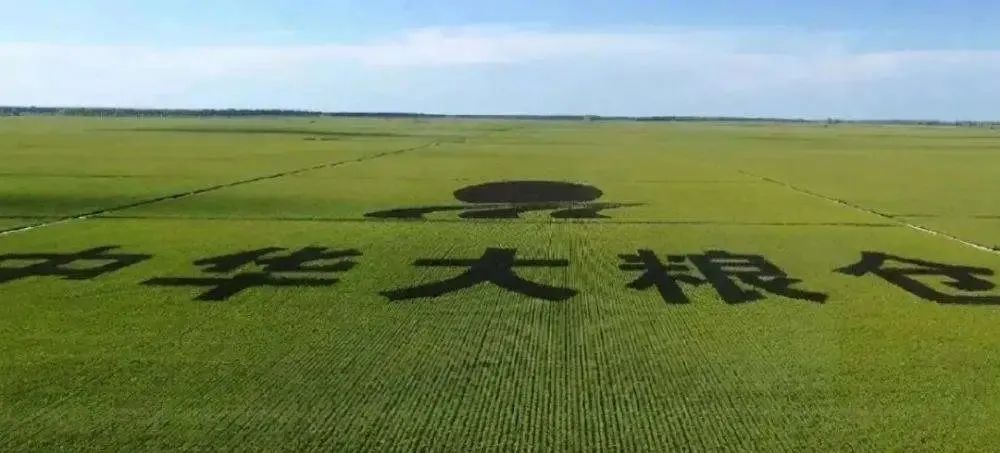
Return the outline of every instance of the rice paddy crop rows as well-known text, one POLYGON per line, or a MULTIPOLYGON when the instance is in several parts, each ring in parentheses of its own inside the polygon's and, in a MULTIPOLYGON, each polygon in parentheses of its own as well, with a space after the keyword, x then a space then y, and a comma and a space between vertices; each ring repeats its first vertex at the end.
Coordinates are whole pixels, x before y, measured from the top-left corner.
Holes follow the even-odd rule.
POLYGON ((1000 242, 1000 134, 951 128, 467 121, 252 119, 239 120, 9 118, 0 120, 0 247, 0 450, 448 450, 989 450, 1000 433, 1000 362, 1000 306, 988 298, 1000 296, 1000 256, 989 249, 1000 242), (882 266, 899 271, 855 275, 839 271, 858 262, 865 252, 988 271, 949 286, 948 274, 912 276, 913 262, 882 266), (668 273, 689 303, 670 303, 657 286, 632 285, 646 270, 622 260, 645 249, 671 266, 668 273), (249 286, 216 301, 197 300, 205 286, 148 284, 158 278, 226 278, 256 274, 249 286), (44 256, 77 253, 105 246, 117 246, 63 266, 38 267, 44 256), (105 272, 88 275, 109 254, 149 256, 105 272), (942 303, 907 289, 907 278, 966 303, 942 303), (760 296, 727 304, 724 282, 760 296), (573 290, 571 297, 559 297, 530 283, 573 290), (422 288, 413 299, 386 296, 404 288, 422 288), (821 293, 824 301, 795 297, 791 289, 821 293), (726 252, 738 265, 707 258, 726 252), (330 257, 336 251, 357 250, 357 255, 330 257), (426 289, 448 281, 447 292, 426 289))

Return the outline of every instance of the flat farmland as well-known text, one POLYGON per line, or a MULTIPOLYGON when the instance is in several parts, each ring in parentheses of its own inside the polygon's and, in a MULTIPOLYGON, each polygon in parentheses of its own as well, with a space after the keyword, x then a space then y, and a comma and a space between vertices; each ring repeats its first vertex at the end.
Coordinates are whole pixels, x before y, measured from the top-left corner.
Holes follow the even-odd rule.
POLYGON ((625 450, 989 450, 1000 435, 1000 288, 1000 130, 897 126, 375 119, 102 119, 21 117, 0 119, 0 450, 394 450, 625 450))

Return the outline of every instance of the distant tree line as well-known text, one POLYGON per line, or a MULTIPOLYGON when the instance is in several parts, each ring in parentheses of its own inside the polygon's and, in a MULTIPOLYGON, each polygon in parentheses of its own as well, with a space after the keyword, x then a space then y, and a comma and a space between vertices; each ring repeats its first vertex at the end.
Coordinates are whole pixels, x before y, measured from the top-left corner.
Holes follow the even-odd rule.
POLYGON ((456 119, 505 119, 528 120, 581 121, 628 121, 651 122, 715 122, 738 123, 788 123, 837 125, 838 124, 865 124, 982 127, 994 128, 1000 127, 1000 122, 974 121, 904 120, 843 120, 839 119, 813 120, 789 118, 754 117, 704 116, 608 116, 586 115, 458 115, 394 112, 327 112, 303 110, 271 109, 149 109, 127 108, 75 107, 0 106, 0 116, 56 115, 98 117, 130 117, 134 118, 177 117, 255 117, 270 116, 293 117, 350 117, 373 118, 456 119))
POLYGON ((0 106, 0 115, 9 116, 38 115, 57 115, 103 117, 236 117, 263 116, 296 116, 300 117, 321 116, 321 112, 275 109, 147 109, 125 108, 63 107, 34 107, 0 106))

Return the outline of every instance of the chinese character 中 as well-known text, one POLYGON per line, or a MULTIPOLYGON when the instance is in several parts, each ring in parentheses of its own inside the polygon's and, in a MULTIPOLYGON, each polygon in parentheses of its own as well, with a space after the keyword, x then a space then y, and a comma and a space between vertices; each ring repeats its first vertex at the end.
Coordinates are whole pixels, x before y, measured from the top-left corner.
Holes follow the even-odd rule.
POLYGON ((111 273, 149 259, 150 255, 136 254, 111 253, 118 246, 104 246, 73 253, 28 253, 0 255, 0 284, 19 279, 36 276, 44 276, 61 277, 67 280, 89 280, 105 274, 111 273), (24 265, 8 267, 7 263, 21 263, 24 265))

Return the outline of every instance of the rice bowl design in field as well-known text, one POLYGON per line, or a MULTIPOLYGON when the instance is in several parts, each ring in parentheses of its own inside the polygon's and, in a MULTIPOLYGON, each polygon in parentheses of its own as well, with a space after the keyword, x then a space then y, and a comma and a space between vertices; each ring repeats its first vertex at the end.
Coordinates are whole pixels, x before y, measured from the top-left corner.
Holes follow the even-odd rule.
POLYGON ((460 211, 458 217, 464 219, 518 219, 522 213, 540 211, 551 211, 550 216, 557 219, 599 219, 610 218, 601 211, 618 208, 641 205, 637 203, 605 203, 596 201, 604 194, 601 190, 593 186, 577 183, 550 181, 501 181, 479 184, 455 190, 454 197, 467 205, 432 206, 409 208, 402 208, 373 212, 364 215, 370 218, 410 219, 424 219, 426 215, 437 212, 460 211))

